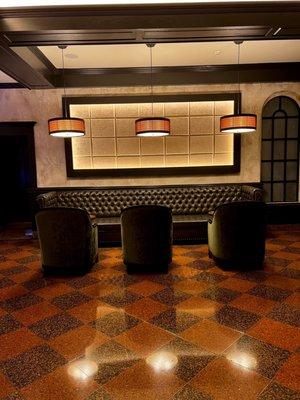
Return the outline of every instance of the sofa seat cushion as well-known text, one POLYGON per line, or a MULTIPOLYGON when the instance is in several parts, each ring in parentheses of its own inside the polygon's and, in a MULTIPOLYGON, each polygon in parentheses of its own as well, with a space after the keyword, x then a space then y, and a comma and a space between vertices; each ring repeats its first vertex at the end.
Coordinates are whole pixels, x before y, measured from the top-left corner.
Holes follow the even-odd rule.
POLYGON ((192 215, 174 215, 172 216, 173 220, 173 222, 207 222, 208 220, 208 214, 196 214, 192 215))
POLYGON ((97 225, 120 225, 120 217, 98 217, 96 218, 92 218, 92 222, 97 225))
MULTIPOLYGON (((208 214, 197 214, 193 215, 173 215, 172 217, 173 223, 190 222, 207 222, 208 220, 208 214)), ((99 218, 92 218, 92 222, 97 225, 120 225, 120 217, 103 217, 99 218)))

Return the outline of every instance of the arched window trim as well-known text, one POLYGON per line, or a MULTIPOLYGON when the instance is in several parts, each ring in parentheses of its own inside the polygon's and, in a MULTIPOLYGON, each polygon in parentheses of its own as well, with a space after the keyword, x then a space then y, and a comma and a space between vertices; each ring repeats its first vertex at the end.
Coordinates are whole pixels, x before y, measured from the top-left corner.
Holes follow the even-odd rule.
POLYGON ((262 156, 262 173, 263 173, 263 165, 269 163, 271 169, 270 174, 270 179, 264 179, 262 174, 261 178, 263 185, 270 185, 269 197, 265 200, 272 202, 274 201, 298 201, 299 183, 299 150, 300 128, 300 107, 294 99, 285 95, 280 95, 270 99, 264 106, 262 112, 262 126, 264 125, 263 120, 271 120, 271 137, 264 138, 263 131, 263 126, 262 129, 262 148, 264 142, 271 142, 271 158, 264 160, 262 156), (298 119, 298 138, 288 137, 288 120, 298 119), (296 105, 297 115, 289 115, 284 108, 283 110, 282 101, 284 98, 296 105), (278 138, 275 137, 275 120, 284 120, 284 137, 278 138), (287 162, 296 162, 296 179, 287 179, 287 162), (264 116, 264 109, 271 101, 278 101, 278 109, 273 112, 272 116, 264 116), (289 158, 287 153, 288 143, 292 141, 297 142, 297 158, 289 158), (274 158, 274 149, 279 142, 284 142, 284 154, 282 159, 274 158), (283 195, 281 200, 274 200, 274 184, 283 184, 283 195), (274 175, 274 167, 280 165, 277 163, 283 163, 283 179, 279 179, 275 180, 274 175), (289 196, 289 200, 287 198, 288 184, 296 184, 296 199, 290 200, 290 193, 289 196), (284 115, 280 116, 276 115, 281 111, 284 115))

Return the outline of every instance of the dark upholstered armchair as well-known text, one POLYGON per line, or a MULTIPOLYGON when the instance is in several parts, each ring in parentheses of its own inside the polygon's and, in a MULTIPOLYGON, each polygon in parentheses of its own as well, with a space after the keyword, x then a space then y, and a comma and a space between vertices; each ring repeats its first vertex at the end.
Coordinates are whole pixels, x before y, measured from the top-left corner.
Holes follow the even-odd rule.
POLYGON ((74 208, 51 208, 40 211, 36 214, 36 221, 41 250, 42 265, 45 272, 58 273, 82 274, 89 271, 98 258, 98 246, 97 227, 92 224, 87 211, 74 208))
POLYGON ((158 272, 167 272, 168 266, 172 260, 172 218, 171 209, 165 206, 157 205, 147 205, 143 206, 135 206, 127 208, 121 213, 121 231, 124 262, 127 266, 128 273, 137 272, 147 273, 158 272))
POLYGON ((249 201, 242 201, 240 202, 234 202, 220 205, 216 209, 210 216, 208 226, 208 234, 209 254, 215 260, 217 264, 226 269, 261 269, 264 260, 265 250, 266 218, 266 203, 249 201))

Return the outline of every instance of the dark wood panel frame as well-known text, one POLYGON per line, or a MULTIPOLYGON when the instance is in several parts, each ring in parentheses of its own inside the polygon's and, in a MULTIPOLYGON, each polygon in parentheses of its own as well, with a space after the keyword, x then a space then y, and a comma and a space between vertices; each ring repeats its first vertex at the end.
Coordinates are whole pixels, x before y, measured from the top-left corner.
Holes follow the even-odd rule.
MULTIPOLYGON (((83 178, 100 177, 105 178, 128 177, 141 177, 182 176, 197 175, 201 176, 208 175, 217 175, 238 174, 240 171, 240 162, 241 144, 240 135, 234 134, 234 160, 233 165, 203 166, 178 167, 142 168, 98 169, 73 169, 73 159, 71 139, 65 139, 65 149, 67 176, 71 178, 83 178)), ((67 110, 67 117, 70 113, 70 106, 76 104, 95 104, 140 103, 152 102, 151 96, 105 96, 101 97, 97 96, 81 97, 63 97, 62 102, 63 110, 67 110)), ((159 95, 154 97, 154 102, 214 101, 234 100, 234 112, 238 110, 241 103, 241 93, 214 93, 212 94, 169 95, 159 95)))

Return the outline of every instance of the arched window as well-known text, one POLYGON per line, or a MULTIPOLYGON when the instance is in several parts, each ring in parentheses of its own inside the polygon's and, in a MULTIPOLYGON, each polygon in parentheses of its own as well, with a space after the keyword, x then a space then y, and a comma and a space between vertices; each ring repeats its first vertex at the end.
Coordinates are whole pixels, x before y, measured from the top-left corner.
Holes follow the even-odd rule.
POLYGON ((296 102, 292 99, 286 96, 279 96, 272 99, 264 106, 262 116, 262 141, 261 164, 261 179, 266 196, 265 199, 268 202, 287 202, 298 201, 299 175, 299 150, 300 128, 300 109, 296 102))

